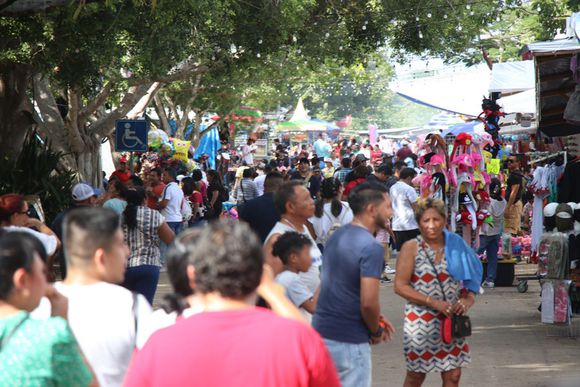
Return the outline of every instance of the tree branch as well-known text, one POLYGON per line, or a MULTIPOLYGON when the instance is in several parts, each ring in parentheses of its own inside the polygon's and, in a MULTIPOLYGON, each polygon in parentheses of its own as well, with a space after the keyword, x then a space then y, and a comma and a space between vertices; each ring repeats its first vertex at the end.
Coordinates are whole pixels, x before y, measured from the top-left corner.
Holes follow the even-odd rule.
POLYGON ((155 77, 152 79, 129 79, 129 85, 133 86, 137 86, 146 84, 150 84, 152 82, 157 82, 167 84, 180 80, 182 80, 192 75, 204 73, 208 71, 208 67, 204 65, 200 65, 195 63, 191 60, 186 60, 176 67, 170 71, 167 75, 163 76, 155 77))
POLYGON ((102 137, 109 135, 114 128, 115 121, 126 116, 126 115, 140 98, 144 96, 148 91, 148 87, 144 85, 139 86, 134 86, 130 87, 126 94, 125 94, 118 107, 111 112, 98 119, 89 127, 89 131, 93 134, 102 137))
POLYGON ((78 119, 78 115, 80 106, 80 94, 75 90, 70 87, 67 91, 67 95, 68 103, 69 107, 66 119, 67 126, 66 127, 68 133, 68 137, 71 148, 75 153, 79 154, 83 151, 85 146, 84 141, 81 135, 78 119))
POLYGON ((163 84, 155 81, 149 88, 145 94, 139 99, 135 105, 127 114, 127 119, 135 119, 140 118, 151 101, 159 90, 163 85, 163 84))
POLYGON ((42 128, 51 138, 55 139, 55 145, 61 149, 63 149, 66 139, 65 131, 63 129, 65 125, 49 85, 48 78, 38 73, 33 76, 33 83, 34 97, 40 112, 41 123, 40 121, 39 124, 42 128))
POLYGON ((165 100, 169 106, 172 116, 172 117, 176 122, 179 120, 179 116, 177 111, 176 106, 172 99, 166 95, 164 95, 165 100))
POLYGON ((493 66, 493 62, 489 56, 489 54, 485 47, 481 46, 482 55, 490 70, 492 70, 493 66))
POLYGON ((92 99, 90 103, 81 110, 78 117, 79 125, 82 126, 86 123, 89 116, 95 113, 98 108, 103 105, 110 94, 115 83, 116 82, 110 81, 100 90, 96 97, 92 99))
POLYGON ((156 93, 154 97, 154 104, 161 123, 162 130, 164 130, 168 135, 169 133, 169 124, 167 116, 163 102, 158 93, 156 93))

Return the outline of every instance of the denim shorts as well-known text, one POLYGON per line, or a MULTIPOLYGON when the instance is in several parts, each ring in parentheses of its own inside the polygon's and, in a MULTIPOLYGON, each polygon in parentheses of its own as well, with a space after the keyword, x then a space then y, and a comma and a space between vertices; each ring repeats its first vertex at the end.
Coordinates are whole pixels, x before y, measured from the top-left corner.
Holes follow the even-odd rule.
POLYGON ((370 387, 372 380, 372 368, 371 349, 369 343, 359 343, 361 344, 339 342, 334 340, 324 339, 325 344, 335 363, 339 376, 342 387, 370 387))

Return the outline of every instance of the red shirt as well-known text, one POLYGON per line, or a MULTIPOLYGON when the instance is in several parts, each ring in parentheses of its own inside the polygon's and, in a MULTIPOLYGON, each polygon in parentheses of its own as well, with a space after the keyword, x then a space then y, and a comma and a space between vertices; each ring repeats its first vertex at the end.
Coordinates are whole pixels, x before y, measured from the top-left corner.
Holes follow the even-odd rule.
POLYGON ((200 191, 202 195, 202 196, 205 200, 207 197, 207 188, 208 188, 205 182, 204 181, 200 181, 200 191))
POLYGON ((111 179, 114 175, 115 176, 123 183, 127 183, 131 175, 130 171, 123 172, 116 170, 118 171, 113 172, 111 176, 111 179))
POLYGON ((194 191, 189 197, 190 202, 193 203, 197 203, 201 205, 203 204, 203 199, 202 194, 198 191, 194 191))
POLYGON ((340 383, 334 364, 320 336, 310 327, 305 324, 277 316, 270 311, 260 308, 235 311, 204 312, 179 321, 174 325, 153 334, 141 351, 136 354, 125 380, 125 387, 162 386, 262 387, 305 387, 310 386, 339 387, 340 383))
POLYGON ((147 197, 147 206, 152 209, 157 210, 158 200, 161 196, 166 185, 162 182, 161 182, 154 187, 153 186, 152 191, 155 196, 151 196, 147 197))
POLYGON ((358 178, 356 179, 351 181, 347 183, 343 192, 343 200, 346 200, 348 197, 351 191, 359 184, 366 181, 366 179, 362 178, 358 178))

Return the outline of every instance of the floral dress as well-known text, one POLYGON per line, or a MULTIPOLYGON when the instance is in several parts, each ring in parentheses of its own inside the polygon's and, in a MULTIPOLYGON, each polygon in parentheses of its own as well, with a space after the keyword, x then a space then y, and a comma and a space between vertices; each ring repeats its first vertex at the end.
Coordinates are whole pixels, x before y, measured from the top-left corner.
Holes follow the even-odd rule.
MULTIPOLYGON (((471 362, 470 349, 465 339, 454 339, 449 345, 443 342, 440 333, 440 321, 444 316, 437 311, 428 307, 408 302, 405 308, 404 333, 403 340, 407 370, 418 373, 443 372, 463 367, 471 362)), ((445 291, 445 297, 448 303, 455 303, 458 299, 460 291, 459 282, 454 280, 448 273, 446 258, 436 265, 434 261, 435 253, 419 235, 418 240, 418 249, 410 285, 417 291, 430 297, 435 300, 444 300, 441 288, 438 282, 437 275, 445 291), (430 258, 438 272, 435 272, 430 261, 430 258)))

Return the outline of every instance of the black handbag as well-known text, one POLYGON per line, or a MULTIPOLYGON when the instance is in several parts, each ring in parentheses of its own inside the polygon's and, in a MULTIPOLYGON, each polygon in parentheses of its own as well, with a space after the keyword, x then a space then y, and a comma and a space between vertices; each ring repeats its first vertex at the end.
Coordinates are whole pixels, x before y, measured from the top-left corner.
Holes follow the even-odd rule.
MULTIPOLYGON (((469 316, 465 315, 454 315, 451 317, 444 317, 441 321, 441 337, 443 342, 447 344, 451 343, 452 339, 457 338, 462 338, 471 336, 472 332, 472 324, 469 316)), ((446 295, 437 270, 434 263, 427 254, 427 258, 434 270, 443 295, 444 301, 447 302, 446 295)))

